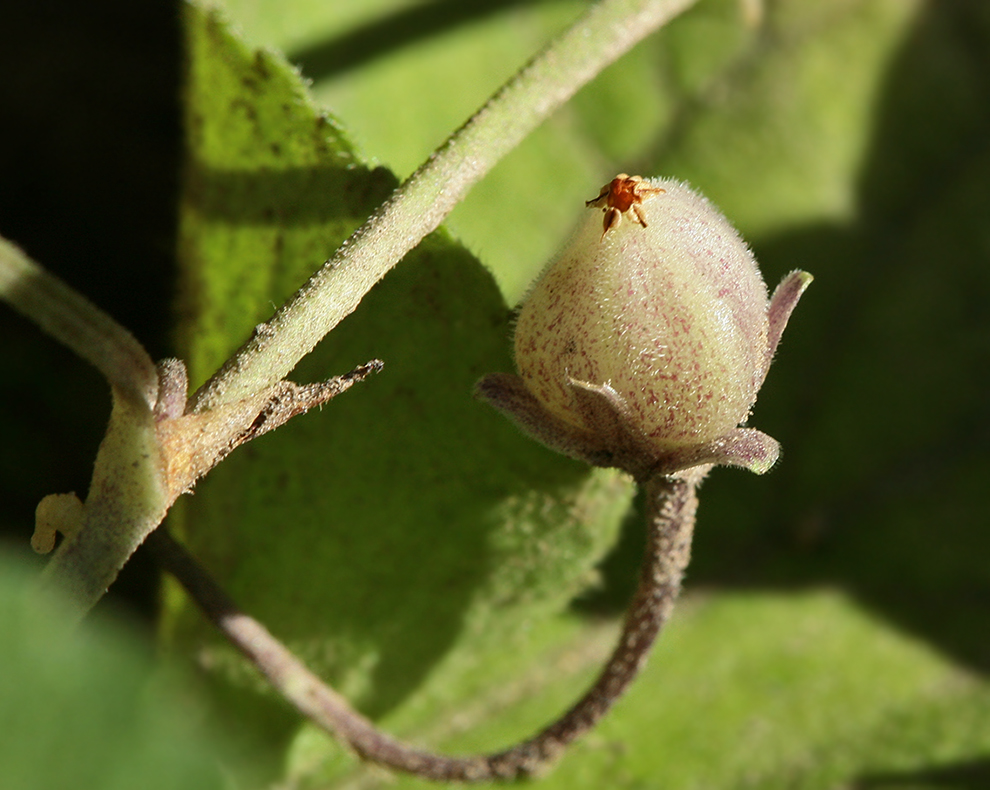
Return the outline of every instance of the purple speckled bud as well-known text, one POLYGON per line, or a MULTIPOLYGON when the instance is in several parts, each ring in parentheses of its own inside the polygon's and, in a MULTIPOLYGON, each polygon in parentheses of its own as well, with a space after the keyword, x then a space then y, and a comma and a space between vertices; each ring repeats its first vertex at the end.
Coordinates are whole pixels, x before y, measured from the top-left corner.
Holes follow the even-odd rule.
POLYGON ((619 174, 588 205, 605 213, 588 212, 569 244, 541 275, 522 305, 514 336, 518 374, 492 373, 479 380, 476 393, 515 422, 525 432, 548 447, 597 466, 622 468, 641 481, 705 465, 732 465, 764 474, 778 459, 779 443, 757 429, 739 427, 748 417, 789 317, 812 277, 801 270, 787 274, 770 299, 753 256, 729 222, 707 200, 679 182, 619 174))
POLYGON ((771 359, 768 326, 768 293, 751 252, 725 217, 706 200, 683 184, 667 179, 642 179, 619 176, 590 204, 605 209, 605 234, 600 213, 589 211, 568 246, 545 270, 523 303, 515 334, 516 364, 527 387, 550 412, 576 428, 587 428, 568 385, 571 380, 609 386, 624 400, 632 419, 660 452, 709 442, 729 432, 747 418, 771 359), (621 221, 624 210, 632 221, 621 221))

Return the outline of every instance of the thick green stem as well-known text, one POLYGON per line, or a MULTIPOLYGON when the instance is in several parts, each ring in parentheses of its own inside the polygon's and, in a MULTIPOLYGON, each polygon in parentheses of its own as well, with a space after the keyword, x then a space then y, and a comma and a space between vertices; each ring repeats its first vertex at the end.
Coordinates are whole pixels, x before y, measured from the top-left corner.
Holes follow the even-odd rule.
POLYGON ((468 122, 450 137, 276 314, 194 397, 193 408, 198 412, 251 394, 284 378, 323 336, 356 308, 367 291, 426 235, 437 227, 474 184, 546 118, 594 76, 654 30, 691 5, 695 0, 602 0, 505 85, 468 122))
POLYGON ((70 530, 41 575, 42 587, 59 591, 72 608, 73 616, 80 619, 99 601, 122 567, 145 538, 162 520, 171 502, 164 473, 161 451, 152 412, 128 398, 121 397, 117 387, 113 389, 114 403, 109 426, 96 458, 94 473, 80 523, 70 530))

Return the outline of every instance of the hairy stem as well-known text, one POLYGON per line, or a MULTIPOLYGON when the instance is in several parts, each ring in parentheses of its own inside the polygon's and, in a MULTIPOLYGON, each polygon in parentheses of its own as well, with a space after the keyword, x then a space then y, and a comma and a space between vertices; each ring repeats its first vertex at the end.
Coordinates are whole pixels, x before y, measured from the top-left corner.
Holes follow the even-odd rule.
POLYGON ((696 0, 602 0, 518 73, 418 169, 267 323, 265 332, 255 334, 193 398, 192 409, 198 412, 251 394, 284 378, 304 355, 358 305, 369 289, 426 235, 435 229, 476 182, 576 91, 642 39, 696 0))
POLYGON ((556 721, 532 737, 509 749, 488 755, 453 757, 423 751, 397 740, 377 729, 373 723, 352 709, 345 699, 311 672, 262 625, 241 611, 189 554, 161 528, 147 540, 165 569, 176 577, 209 618, 299 712, 352 747, 363 759, 431 780, 473 782, 510 779, 535 773, 558 757, 567 745, 595 726, 627 688, 644 665, 656 637, 672 611, 689 558, 697 504, 696 487, 709 467, 699 467, 677 477, 657 476, 645 483, 648 505, 648 540, 640 581, 615 650, 597 680, 579 701, 556 721))

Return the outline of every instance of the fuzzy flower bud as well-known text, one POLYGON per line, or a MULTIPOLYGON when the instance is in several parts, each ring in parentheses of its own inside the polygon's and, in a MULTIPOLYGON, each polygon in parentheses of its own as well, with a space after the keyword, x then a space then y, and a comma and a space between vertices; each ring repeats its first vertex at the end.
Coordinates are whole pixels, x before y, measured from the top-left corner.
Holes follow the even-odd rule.
MULTIPOLYGON (((621 222, 621 215, 606 213, 606 232, 602 234, 601 214, 589 211, 569 244, 541 276, 525 299, 515 331, 515 355, 519 372, 531 392, 555 415, 578 428, 589 428, 575 404, 568 382, 572 379, 610 386, 626 403, 638 425, 661 452, 714 440, 746 420, 768 364, 768 293, 751 252, 728 221, 707 200, 684 185, 668 179, 629 181, 629 191, 643 195, 635 221, 621 222)), ((616 192, 626 185, 613 183, 607 189, 616 192)))
POLYGON ((703 197, 681 183, 667 179, 645 179, 620 174, 586 205, 602 211, 588 211, 568 245, 540 276, 522 305, 514 335, 518 377, 495 373, 481 381, 478 392, 536 438, 553 448, 598 465, 623 467, 637 476, 674 471, 703 463, 736 464, 762 473, 777 459, 778 443, 758 431, 736 427, 747 420, 788 317, 811 277, 800 271, 787 276, 770 301, 753 255, 726 218, 703 197))

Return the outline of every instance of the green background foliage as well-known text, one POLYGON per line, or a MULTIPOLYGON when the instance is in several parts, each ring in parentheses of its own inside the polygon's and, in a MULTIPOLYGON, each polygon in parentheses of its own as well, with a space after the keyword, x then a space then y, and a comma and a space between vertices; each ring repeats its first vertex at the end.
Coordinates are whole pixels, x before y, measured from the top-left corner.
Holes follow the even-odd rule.
POLYGON ((116 624, 98 616, 84 632, 70 633, 69 621, 55 601, 37 600, 29 594, 32 579, 21 564, 4 555, 0 562, 0 665, 0 727, 5 735, 0 741, 3 786, 10 790, 67 787, 127 790, 134 787, 203 790, 222 787, 225 769, 221 766, 225 748, 209 738, 187 714, 196 708, 181 702, 183 692, 173 679, 156 678, 149 652, 116 624))
MULTIPOLYGON (((601 184, 619 170, 685 178, 716 202, 753 246, 769 284, 799 266, 817 277, 793 318, 751 422, 785 446, 781 466, 764 478, 718 469, 705 485, 686 596, 643 677, 599 730, 577 745, 543 784, 550 788, 990 787, 990 583, 986 461, 990 274, 990 9, 980 1, 853 0, 767 3, 761 23, 747 24, 736 1, 702 0, 698 7, 609 69, 495 169, 426 243, 395 269, 293 375, 298 382, 325 378, 377 356, 385 371, 316 412, 234 454, 184 503, 175 524, 237 599, 388 729, 427 745, 454 751, 492 750, 528 734, 571 702, 605 657, 634 578, 642 536, 634 509, 616 536, 629 487, 530 445, 470 396, 472 381, 489 370, 509 370, 510 310, 601 184)), ((462 120, 551 34, 583 9, 582 3, 230 2, 223 21, 189 6, 132 13, 129 5, 104 4, 90 30, 102 49, 61 34, 63 58, 48 56, 29 9, 10 23, 16 77, 0 85, 0 110, 20 119, 0 125, 25 163, 3 160, 0 229, 135 330, 156 356, 177 352, 189 361, 196 385, 462 120), (189 55, 181 114, 186 144, 179 184, 179 42, 189 55), (169 283, 178 295, 174 334, 169 335, 169 283), (314 83, 305 89, 280 52, 314 83), (179 263, 170 265, 173 226, 179 263)), ((101 383, 4 313, 5 403, 4 520, 26 542, 32 507, 45 493, 84 488, 105 408, 101 383)), ((169 594, 164 617, 171 657, 194 656, 207 682, 190 686, 212 720, 240 744, 242 760, 299 787, 422 785, 365 768, 263 691, 177 594, 169 594)))

